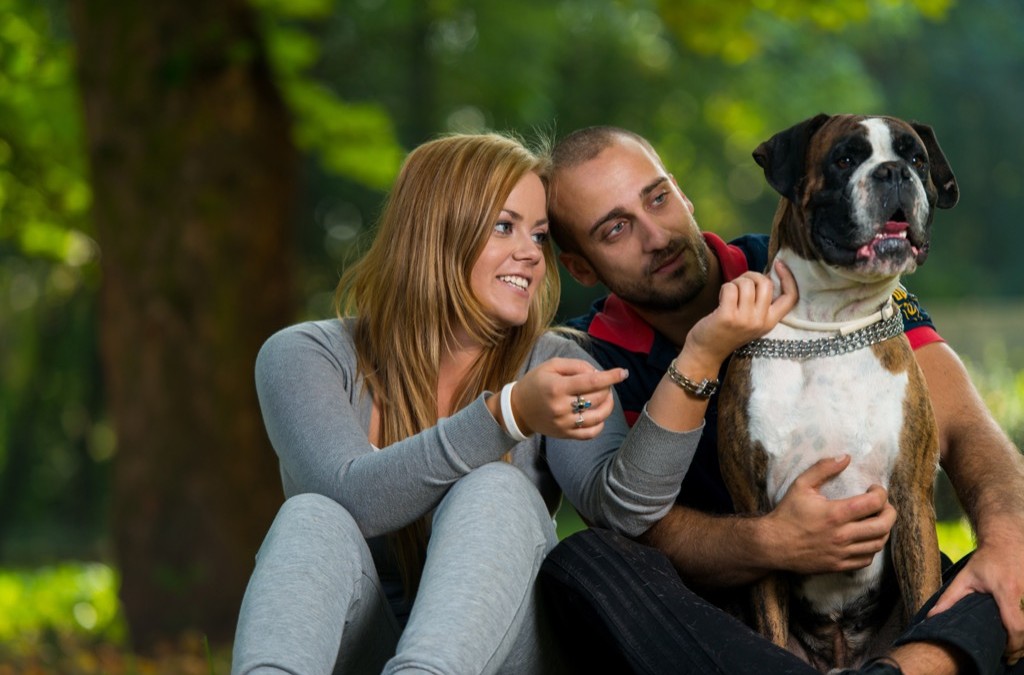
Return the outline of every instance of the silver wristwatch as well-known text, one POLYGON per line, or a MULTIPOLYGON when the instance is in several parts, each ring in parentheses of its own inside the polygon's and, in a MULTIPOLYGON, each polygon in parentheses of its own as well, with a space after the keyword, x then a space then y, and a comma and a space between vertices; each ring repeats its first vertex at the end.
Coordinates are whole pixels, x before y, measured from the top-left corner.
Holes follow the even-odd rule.
POLYGON ((676 368, 675 359, 673 359, 668 368, 668 375, 671 380, 682 389, 689 394, 701 399, 708 399, 717 392, 721 382, 717 379, 711 379, 703 378, 700 382, 696 382, 681 374, 676 368))

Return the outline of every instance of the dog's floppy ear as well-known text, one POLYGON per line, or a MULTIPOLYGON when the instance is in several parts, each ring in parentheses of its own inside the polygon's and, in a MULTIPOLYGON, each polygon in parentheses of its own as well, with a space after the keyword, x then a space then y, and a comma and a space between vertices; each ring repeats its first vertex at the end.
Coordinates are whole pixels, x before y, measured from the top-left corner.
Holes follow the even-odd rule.
POLYGON ((823 113, 817 115, 776 134, 758 146, 753 155, 755 160, 763 169, 767 181, 772 188, 793 202, 798 202, 799 183, 804 175, 807 145, 811 137, 831 117, 823 113))
POLYGON ((938 191, 936 206, 940 208, 952 208, 959 200, 959 190, 955 177, 931 127, 917 122, 909 122, 924 144, 928 155, 931 178, 938 191))

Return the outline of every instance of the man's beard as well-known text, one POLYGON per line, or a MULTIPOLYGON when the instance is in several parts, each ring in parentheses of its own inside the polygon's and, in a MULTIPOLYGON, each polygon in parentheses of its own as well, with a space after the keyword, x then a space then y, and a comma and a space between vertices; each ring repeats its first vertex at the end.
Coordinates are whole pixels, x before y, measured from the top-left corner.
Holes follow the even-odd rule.
MULTIPOLYGON (((651 283, 649 271, 643 281, 624 284, 610 289, 620 298, 636 308, 650 312, 674 312, 697 296, 707 284, 709 272, 708 255, 703 238, 698 235, 685 242, 685 246, 694 253, 695 265, 683 264, 665 281, 672 285, 668 289, 656 290, 651 283)), ((656 269, 668 259, 682 252, 684 245, 684 239, 675 239, 661 252, 654 257, 648 269, 656 269)))

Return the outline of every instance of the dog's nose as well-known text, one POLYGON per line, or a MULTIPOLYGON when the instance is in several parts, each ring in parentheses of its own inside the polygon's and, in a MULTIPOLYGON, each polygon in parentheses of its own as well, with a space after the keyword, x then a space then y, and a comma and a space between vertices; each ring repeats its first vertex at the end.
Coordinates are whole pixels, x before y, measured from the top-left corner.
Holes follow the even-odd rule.
POLYGON ((900 183, 910 179, 911 175, 909 166, 902 162, 892 161, 888 161, 878 165, 871 174, 874 179, 881 182, 892 183, 900 183))

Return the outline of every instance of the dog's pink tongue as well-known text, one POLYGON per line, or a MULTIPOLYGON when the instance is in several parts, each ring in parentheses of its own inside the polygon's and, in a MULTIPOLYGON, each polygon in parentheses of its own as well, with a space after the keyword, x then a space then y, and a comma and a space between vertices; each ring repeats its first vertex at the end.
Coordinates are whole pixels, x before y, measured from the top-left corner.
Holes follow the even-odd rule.
POLYGON ((897 234, 906 230, 909 229, 908 223, 904 221, 886 221, 883 231, 889 234, 897 234))

